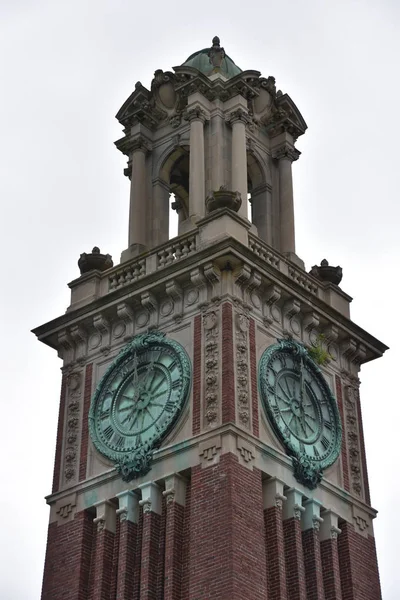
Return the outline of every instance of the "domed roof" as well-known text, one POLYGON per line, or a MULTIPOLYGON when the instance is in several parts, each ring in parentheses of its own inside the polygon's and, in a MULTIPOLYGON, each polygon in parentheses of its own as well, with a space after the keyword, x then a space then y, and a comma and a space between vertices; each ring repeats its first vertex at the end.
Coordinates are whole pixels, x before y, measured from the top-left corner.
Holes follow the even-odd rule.
POLYGON ((224 48, 220 48, 220 40, 216 35, 213 39, 211 48, 207 48, 196 52, 190 56, 188 58, 183 64, 182 66, 187 66, 195 68, 204 74, 208 76, 213 73, 220 72, 228 79, 234 77, 243 71, 234 63, 232 59, 225 54, 224 48))

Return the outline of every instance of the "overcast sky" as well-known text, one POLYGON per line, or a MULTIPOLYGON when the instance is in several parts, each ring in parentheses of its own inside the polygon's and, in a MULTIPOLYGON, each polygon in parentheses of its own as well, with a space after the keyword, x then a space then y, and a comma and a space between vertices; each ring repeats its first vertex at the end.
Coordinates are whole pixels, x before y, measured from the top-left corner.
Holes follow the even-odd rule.
POLYGON ((61 364, 54 351, 37 342, 29 330, 63 313, 69 302, 67 283, 79 274, 76 263, 80 253, 97 245, 117 261, 127 242, 129 189, 123 173, 124 159, 112 144, 123 134, 114 116, 139 80, 149 88, 155 69, 171 70, 196 50, 210 46, 213 35, 219 35, 226 51, 242 69, 255 69, 277 78, 277 88, 291 95, 310 128, 297 144, 303 155, 294 167, 297 251, 309 267, 325 258, 344 269, 342 288, 353 297, 352 319, 392 348, 383 358, 361 368, 362 401, 372 500, 380 514, 374 522, 384 600, 398 600, 400 594, 399 543, 400 536, 399 499, 399 318, 397 314, 400 245, 399 226, 399 114, 400 3, 396 0, 303 0, 206 2, 202 4, 178 1, 70 0, 66 2, 35 0, 0 0, 0 103, 1 293, 2 437, 0 581, 1 600, 39 599, 47 531, 48 509, 43 498, 51 489, 61 364))

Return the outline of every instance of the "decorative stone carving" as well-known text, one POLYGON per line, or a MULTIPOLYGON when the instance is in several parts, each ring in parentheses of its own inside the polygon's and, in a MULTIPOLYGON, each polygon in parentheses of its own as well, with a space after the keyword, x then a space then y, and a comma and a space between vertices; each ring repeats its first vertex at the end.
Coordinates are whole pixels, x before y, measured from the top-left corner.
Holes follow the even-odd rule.
POLYGON ((201 121, 204 125, 207 117, 206 114, 204 110, 198 106, 197 106, 185 111, 184 115, 184 119, 190 122, 197 120, 201 121))
POLYGON ((242 459, 246 467, 252 467, 252 463, 255 459, 255 449, 253 445, 249 443, 242 439, 238 438, 237 441, 237 447, 239 451, 241 459, 242 459))
POLYGON ((292 162, 296 161, 302 153, 292 146, 286 143, 273 150, 272 157, 277 160, 286 159, 292 162))
POLYGON ((362 495, 362 485, 360 443, 357 415, 358 389, 357 387, 350 385, 346 385, 345 390, 345 398, 346 426, 347 442, 350 470, 350 482, 352 492, 361 497, 362 495))
POLYGON ((250 121, 251 119, 247 111, 246 111, 242 108, 238 108, 230 113, 227 117, 227 122, 232 125, 237 122, 241 122, 245 124, 246 126, 250 121))
POLYGON ((59 519, 64 521, 68 519, 68 521, 72 519, 76 510, 76 493, 75 493, 57 501, 56 504, 55 511, 59 519))
POLYGON ((248 366, 249 362, 248 341, 249 317, 243 313, 236 313, 236 317, 235 321, 236 327, 235 339, 236 343, 236 386, 237 396, 238 418, 240 424, 248 430, 250 427, 250 413, 249 390, 249 379, 248 366))
POLYGON ((266 291, 263 299, 264 301, 264 316, 263 320, 265 325, 271 325, 275 321, 279 322, 280 318, 280 310, 278 306, 276 306, 281 297, 281 289, 277 286, 273 284, 266 291))
POLYGON ((202 467, 205 467, 216 464, 218 463, 222 445, 221 436, 215 436, 204 441, 199 444, 199 454, 202 460, 202 467))
POLYGON ((77 476, 78 436, 79 430, 79 420, 82 382, 82 372, 73 372, 68 375, 67 382, 67 395, 68 401, 67 405, 66 432, 66 438, 67 444, 64 453, 64 475, 65 481, 69 484, 75 483, 77 476))
POLYGON ((218 424, 219 410, 218 396, 219 380, 219 330, 218 321, 219 319, 217 310, 210 310, 203 315, 203 324, 205 341, 204 352, 205 377, 204 396, 205 400, 204 404, 206 427, 214 427, 218 424))

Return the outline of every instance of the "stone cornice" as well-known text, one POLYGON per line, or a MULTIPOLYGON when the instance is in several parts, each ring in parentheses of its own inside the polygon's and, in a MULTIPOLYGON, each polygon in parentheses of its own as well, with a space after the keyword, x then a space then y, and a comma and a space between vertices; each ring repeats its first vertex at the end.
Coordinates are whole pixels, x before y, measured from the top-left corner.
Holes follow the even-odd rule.
MULTIPOLYGON (((154 452, 151 476, 152 484, 155 488, 165 479, 163 463, 173 457, 175 465, 178 457, 182 471, 202 463, 201 453, 205 453, 207 448, 218 446, 217 452, 221 454, 233 452, 239 456, 241 447, 252 448, 253 457, 247 468, 256 468, 272 477, 279 477, 290 483, 292 476, 292 465, 290 457, 280 451, 269 446, 256 437, 233 424, 229 423, 180 442, 165 446, 154 452), (276 469, 276 474, 272 473, 271 468, 276 469)), ((76 494, 77 509, 82 510, 83 497, 89 492, 95 488, 101 496, 101 485, 109 492, 110 497, 117 496, 124 491, 126 485, 117 473, 114 467, 101 474, 46 497, 48 505, 58 505, 62 498, 76 494)), ((360 511, 371 519, 376 517, 376 510, 325 479, 323 479, 316 490, 312 494, 313 502, 320 503, 327 511, 331 510, 331 506, 325 506, 323 499, 326 493, 335 497, 335 512, 342 518, 352 522, 353 511, 360 511)), ((149 497, 147 490, 149 486, 147 474, 143 478, 139 478, 132 484, 132 490, 146 488, 142 503, 147 502, 149 497)), ((310 499, 310 491, 293 480, 298 494, 310 499)), ((208 464, 203 462, 203 467, 207 468, 208 464)))

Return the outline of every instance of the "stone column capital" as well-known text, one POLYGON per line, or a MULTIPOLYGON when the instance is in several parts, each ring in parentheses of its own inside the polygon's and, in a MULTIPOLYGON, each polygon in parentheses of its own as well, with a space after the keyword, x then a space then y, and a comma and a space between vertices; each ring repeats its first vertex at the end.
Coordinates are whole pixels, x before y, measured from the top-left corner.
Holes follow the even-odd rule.
POLYGON ((134 523, 138 523, 139 504, 139 500, 138 496, 134 492, 130 490, 126 490, 115 495, 118 499, 119 503, 119 507, 116 511, 116 515, 119 516, 120 522, 129 521, 134 523))
POLYGON ((278 160, 285 159, 291 162, 297 161, 301 154, 295 147, 286 142, 285 143, 273 149, 272 154, 272 158, 278 160))
POLYGON ((301 520, 302 513, 306 510, 305 509, 302 504, 302 500, 303 494, 299 489, 295 488, 289 488, 285 493, 287 499, 284 505, 283 518, 285 520, 293 518, 299 521, 301 520))
POLYGON ((304 509, 305 509, 302 526, 303 530, 314 529, 315 531, 319 531, 321 523, 324 522, 320 515, 320 511, 321 503, 317 500, 313 498, 310 498, 304 502, 304 509))
POLYGON ((328 539, 336 539, 341 532, 341 530, 338 526, 338 515, 330 510, 324 510, 322 513, 323 521, 320 528, 320 542, 328 539))
POLYGON ((184 119, 190 122, 191 123, 195 121, 199 121, 203 123, 203 125, 208 118, 208 116, 204 110, 199 106, 195 106, 190 108, 189 108, 185 111, 184 115, 184 119))
POLYGON ((129 141, 129 151, 131 155, 137 152, 142 152, 145 154, 149 153, 152 149, 152 144, 147 138, 142 135, 138 135, 129 141))
POLYGON ((163 497, 165 497, 167 504, 172 504, 170 503, 175 502, 185 507, 186 501, 186 479, 180 475, 175 473, 165 478, 165 489, 162 493, 163 497))
POLYGON ((96 516, 93 520, 93 523, 97 525, 98 532, 101 532, 107 530, 115 534, 116 528, 116 512, 114 504, 107 500, 101 500, 94 505, 96 508, 96 516))
POLYGON ((245 124, 243 125, 247 125, 251 120, 251 119, 247 111, 240 107, 238 108, 227 115, 226 121, 233 126, 234 124, 239 122, 245 124))
POLYGON ((139 501, 139 505, 142 506, 144 513, 154 512, 160 515, 162 514, 162 499, 161 490, 159 486, 154 482, 148 482, 138 486, 142 494, 142 499, 139 501))
POLYGON ((281 509, 283 508, 283 504, 287 498, 284 494, 284 482, 276 478, 271 478, 264 481, 263 484, 263 506, 264 510, 269 508, 274 507, 281 509))

